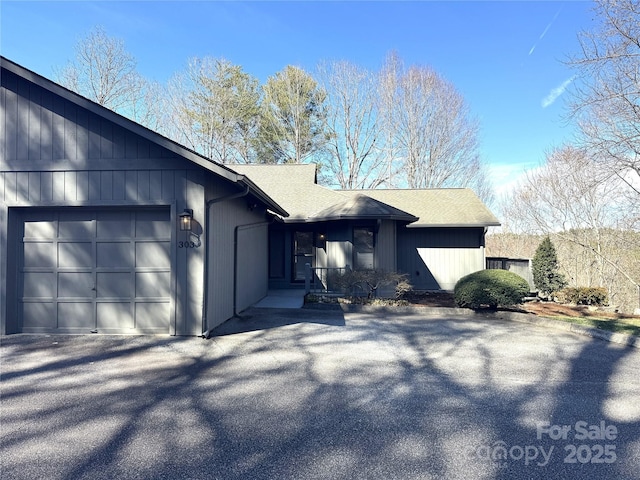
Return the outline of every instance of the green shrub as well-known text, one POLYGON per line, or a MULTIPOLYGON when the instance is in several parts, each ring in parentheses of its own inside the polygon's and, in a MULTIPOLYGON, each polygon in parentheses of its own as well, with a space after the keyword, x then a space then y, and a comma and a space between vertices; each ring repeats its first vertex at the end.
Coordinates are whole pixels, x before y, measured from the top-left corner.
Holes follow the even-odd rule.
POLYGON ((602 287, 568 287, 561 290, 556 294, 557 298, 560 303, 570 303, 578 305, 586 305, 603 306, 608 304, 608 293, 606 288, 602 287))
POLYGON ((505 270, 491 269, 476 272, 461 278, 456 284, 454 290, 454 298, 457 306, 465 308, 478 309, 482 307, 495 308, 499 306, 510 306, 522 303, 523 299, 529 292, 529 286, 526 280, 514 273, 505 270))

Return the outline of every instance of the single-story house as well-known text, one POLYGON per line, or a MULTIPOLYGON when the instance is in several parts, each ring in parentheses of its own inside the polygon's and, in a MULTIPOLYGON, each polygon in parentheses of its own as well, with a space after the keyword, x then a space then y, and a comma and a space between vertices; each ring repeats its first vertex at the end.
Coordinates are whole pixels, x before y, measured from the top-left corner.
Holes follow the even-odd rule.
POLYGON ((347 267, 354 269, 373 269, 405 273, 416 290, 452 290, 458 279, 465 275, 485 268, 485 235, 488 227, 501 225, 498 220, 472 190, 466 188, 418 189, 333 190, 317 184, 316 166, 311 164, 287 164, 283 165, 235 165, 234 169, 252 178, 261 189, 289 213, 288 217, 277 217, 269 229, 269 286, 273 289, 301 288, 305 280, 305 264, 310 264, 316 273, 315 280, 327 278, 319 272, 347 267))
POLYGON ((233 165, 233 169, 210 160, 7 59, 0 56, 0 335, 16 333, 151 333, 200 336, 263 298, 270 289, 303 288, 310 264, 315 275, 337 268, 373 269, 406 273, 414 288, 422 290, 451 290, 461 276, 485 268, 484 240, 487 228, 500 223, 470 189, 333 190, 317 184, 316 165, 233 165))
POLYGON ((158 333, 180 335, 201 335, 266 296, 268 285, 268 225, 274 214, 285 219, 288 213, 247 177, 214 162, 107 109, 7 59, 0 56, 0 334, 23 333, 158 333))

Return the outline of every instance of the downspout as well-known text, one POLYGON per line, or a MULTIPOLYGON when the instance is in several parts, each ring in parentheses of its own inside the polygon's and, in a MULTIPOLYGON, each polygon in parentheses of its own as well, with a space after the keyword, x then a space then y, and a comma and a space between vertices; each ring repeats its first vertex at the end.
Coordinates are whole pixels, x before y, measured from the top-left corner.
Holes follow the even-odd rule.
POLYGON ((483 233, 481 239, 482 240, 481 245, 482 256, 483 266, 483 270, 487 269, 486 250, 486 235, 488 231, 488 227, 486 225, 483 229, 483 233))
MULTIPOLYGON (((209 242, 209 235, 210 227, 209 214, 211 205, 225 201, 227 201, 243 197, 249 194, 250 187, 246 184, 244 191, 213 199, 206 202, 205 215, 205 242, 208 242, 205 246, 205 254, 203 274, 203 286, 204 292, 202 318, 202 324, 201 329, 203 338, 210 338, 211 330, 207 330, 207 317, 208 281, 209 242)), ((235 282, 235 267, 236 261, 234 257, 234 315, 235 313, 235 282)), ((235 236, 238 234, 234 232, 234 256, 235 254, 235 236)))
POLYGON ((234 244, 233 273, 233 316, 235 317, 237 314, 237 288, 238 280, 237 282, 238 262, 238 230, 239 226, 237 225, 234 229, 234 244))

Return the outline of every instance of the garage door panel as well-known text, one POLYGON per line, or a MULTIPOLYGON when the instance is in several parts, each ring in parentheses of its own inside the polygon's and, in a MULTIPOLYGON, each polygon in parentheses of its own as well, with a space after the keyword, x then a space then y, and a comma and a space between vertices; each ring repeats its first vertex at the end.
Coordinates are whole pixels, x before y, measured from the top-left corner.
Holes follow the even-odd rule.
POLYGON ((92 238, 95 234, 95 226, 92 212, 62 212, 59 214, 58 227, 58 238, 92 238))
POLYGON ((95 328, 95 324, 93 310, 93 303, 89 302, 79 302, 59 302, 57 310, 57 324, 58 328, 76 328, 91 329, 95 328))
POLYGON ((97 268, 128 268, 133 266, 133 252, 131 242, 98 242, 96 245, 97 268))
POLYGON ((55 329, 57 325, 56 313, 54 308, 55 304, 52 302, 24 302, 22 306, 24 318, 28 318, 29 321, 24 330, 28 332, 29 328, 40 329, 55 329))
POLYGON ((159 325, 169 325, 169 303, 143 302, 137 302, 135 306, 135 329, 148 330, 157 329, 159 325))
POLYGON ((136 297, 168 297, 170 294, 170 276, 169 272, 143 272, 135 274, 136 287, 135 291, 136 297))
POLYGON ((53 242, 25 242, 23 250, 23 266, 30 268, 52 268, 55 264, 54 246, 53 242))
POLYGON ((96 275, 96 282, 97 298, 130 298, 133 292, 132 277, 131 272, 98 272, 96 275))
POLYGON ((146 242, 137 242, 135 248, 136 255, 135 262, 136 267, 170 268, 170 242, 146 242))
POLYGON ((97 304, 97 329, 133 329, 135 326, 132 311, 132 306, 131 302, 111 302, 107 303, 101 302, 97 304))
POLYGON ((58 283, 57 296, 64 298, 90 298, 94 296, 93 289, 93 276, 92 272, 58 272, 58 283))
POLYGON ((100 212, 97 216, 97 220, 96 225, 98 238, 126 238, 131 237, 133 233, 132 231, 131 212, 100 212))
POLYGON ((51 299, 56 295, 55 286, 56 284, 55 279, 55 274, 52 272, 25 272, 23 285, 24 292, 28 293, 29 297, 36 298, 47 298, 51 299))
POLYGON ((171 234, 171 229, 170 224, 167 220, 167 216, 165 212, 159 211, 148 211, 144 212, 140 212, 136 215, 135 230, 135 236, 138 238, 168 238, 171 234))
POLYGON ((68 268, 79 267, 91 268, 94 264, 92 243, 88 242, 65 242, 63 243, 58 243, 58 267, 68 268))
POLYGON ((56 222, 52 220, 27 220, 24 224, 24 237, 31 238, 54 238, 56 235, 56 222))

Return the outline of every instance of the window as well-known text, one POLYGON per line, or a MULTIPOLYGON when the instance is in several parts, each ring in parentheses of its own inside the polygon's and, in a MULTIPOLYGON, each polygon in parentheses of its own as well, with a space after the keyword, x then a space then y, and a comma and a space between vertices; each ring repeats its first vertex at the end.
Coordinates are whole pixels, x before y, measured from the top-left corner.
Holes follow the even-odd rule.
POLYGON ((305 280, 305 264, 308 263, 313 267, 313 240, 314 236, 313 232, 298 231, 294 233, 294 280, 305 280))
POLYGON ((364 227, 366 228, 354 228, 353 233, 353 260, 355 269, 374 269, 374 232, 372 228, 364 227))

